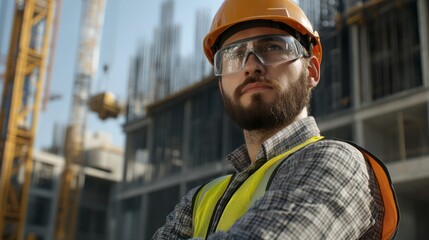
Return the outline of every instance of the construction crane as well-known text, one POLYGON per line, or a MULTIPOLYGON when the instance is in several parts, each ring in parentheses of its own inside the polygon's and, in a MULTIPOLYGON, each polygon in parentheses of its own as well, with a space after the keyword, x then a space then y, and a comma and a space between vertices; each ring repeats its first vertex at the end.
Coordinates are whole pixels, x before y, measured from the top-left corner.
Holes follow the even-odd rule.
POLYGON ((85 126, 88 100, 92 81, 94 80, 98 65, 99 52, 101 33, 104 21, 105 5, 105 0, 84 0, 82 3, 82 8, 78 48, 78 52, 72 92, 72 103, 70 115, 70 121, 66 131, 66 135, 64 151, 65 161, 65 167, 62 173, 58 207, 56 219, 55 234, 54 239, 59 240, 76 239, 76 229, 79 206, 80 193, 84 180, 84 176, 82 168, 85 126))
POLYGON ((32 168, 32 152, 39 112, 43 82, 45 75, 46 63, 54 10, 54 0, 24 0, 15 2, 15 6, 12 31, 4 81, 0 114, 0 165, 1 169, 0 182, 0 239, 23 239, 29 186, 32 168))

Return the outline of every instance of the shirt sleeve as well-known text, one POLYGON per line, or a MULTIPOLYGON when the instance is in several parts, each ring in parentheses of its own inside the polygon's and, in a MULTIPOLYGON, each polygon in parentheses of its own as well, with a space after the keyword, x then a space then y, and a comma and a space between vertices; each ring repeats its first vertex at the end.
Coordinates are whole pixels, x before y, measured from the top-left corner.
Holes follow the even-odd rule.
POLYGON ((217 232, 209 236, 209 240, 222 239, 358 239, 374 224, 375 219, 372 213, 373 199, 369 185, 369 175, 366 163, 361 153, 351 145, 341 142, 329 140, 324 140, 311 145, 297 152, 285 160, 274 176, 269 188, 261 199, 256 202, 243 217, 238 220, 227 232, 217 232))
POLYGON ((183 239, 187 239, 191 238, 193 233, 192 226, 192 207, 193 197, 200 187, 196 187, 188 192, 182 199, 175 207, 173 211, 167 216, 165 225, 158 229, 152 238, 154 240, 174 239, 178 240, 183 239))

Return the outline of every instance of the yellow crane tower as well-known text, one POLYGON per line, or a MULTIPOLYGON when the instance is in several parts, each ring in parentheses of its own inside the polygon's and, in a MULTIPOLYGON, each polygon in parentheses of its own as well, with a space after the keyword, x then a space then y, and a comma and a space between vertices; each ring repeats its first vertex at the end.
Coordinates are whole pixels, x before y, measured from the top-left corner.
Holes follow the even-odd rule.
POLYGON ((11 37, 3 88, 0 113, 0 165, 1 169, 0 178, 0 239, 23 239, 27 201, 32 167, 32 152, 39 112, 42 88, 46 67, 46 63, 51 29, 53 21, 54 0, 16 0, 11 37))
POLYGON ((72 103, 70 115, 70 121, 66 131, 66 137, 64 150, 65 160, 65 167, 62 174, 58 208, 56 218, 55 234, 54 239, 61 240, 76 239, 76 229, 79 206, 80 192, 83 185, 84 177, 82 168, 85 127, 87 108, 91 85, 96 73, 98 66, 99 51, 102 27, 104 22, 105 4, 105 0, 83 0, 82 7, 77 59, 72 92, 72 103))

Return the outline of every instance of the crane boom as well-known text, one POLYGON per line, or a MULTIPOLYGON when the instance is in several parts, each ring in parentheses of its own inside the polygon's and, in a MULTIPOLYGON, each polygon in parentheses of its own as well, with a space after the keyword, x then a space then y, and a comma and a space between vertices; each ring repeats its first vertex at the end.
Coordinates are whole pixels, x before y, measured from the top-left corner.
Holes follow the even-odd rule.
POLYGON ((43 82, 45 74, 47 56, 53 16, 54 0, 27 0, 23 1, 16 1, 11 38, 1 104, 0 115, 0 165, 1 169, 0 182, 0 239, 23 239, 29 186, 32 168, 32 152, 39 112, 43 82))
POLYGON ((98 66, 99 50, 102 26, 104 22, 105 0, 84 0, 82 4, 82 9, 77 59, 73 87, 72 98, 72 103, 70 115, 70 122, 66 130, 65 151, 65 169, 63 170, 57 214, 56 222, 55 235, 55 240, 75 239, 77 219, 80 195, 81 188, 83 184, 82 161, 82 156, 84 144, 84 137, 87 108, 87 104, 90 92, 91 83, 95 76, 98 66))

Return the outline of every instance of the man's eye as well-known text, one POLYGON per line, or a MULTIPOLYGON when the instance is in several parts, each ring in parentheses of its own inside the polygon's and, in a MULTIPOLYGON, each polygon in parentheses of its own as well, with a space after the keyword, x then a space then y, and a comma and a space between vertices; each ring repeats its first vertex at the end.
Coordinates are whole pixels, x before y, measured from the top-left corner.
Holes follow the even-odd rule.
POLYGON ((241 49, 234 51, 234 53, 232 54, 234 58, 241 58, 245 55, 246 51, 241 49))
POLYGON ((285 49, 283 47, 279 45, 272 44, 270 45, 265 46, 264 51, 265 52, 281 51, 285 49))

